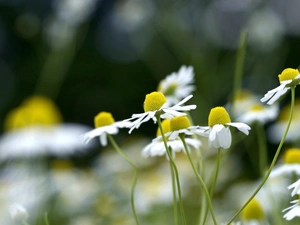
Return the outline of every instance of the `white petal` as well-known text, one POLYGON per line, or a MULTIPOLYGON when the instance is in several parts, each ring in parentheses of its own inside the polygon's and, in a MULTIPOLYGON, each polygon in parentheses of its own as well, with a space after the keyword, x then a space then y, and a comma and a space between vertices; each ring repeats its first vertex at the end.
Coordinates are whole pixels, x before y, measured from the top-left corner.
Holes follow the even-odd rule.
POLYGON ((220 130, 217 134, 217 138, 219 143, 219 146, 224 149, 228 149, 231 145, 232 138, 231 135, 230 129, 228 127, 224 127, 224 128, 220 130))
POLYGON ((105 132, 101 134, 99 138, 100 140, 100 142, 102 146, 106 146, 107 144, 107 135, 105 132))
POLYGON ((251 127, 244 123, 238 122, 230 122, 232 123, 228 123, 226 124, 234 127, 235 127, 242 132, 247 135, 249 134, 249 130, 251 130, 251 127))
POLYGON ((266 103, 270 105, 272 104, 276 101, 290 89, 291 88, 286 88, 281 90, 280 90, 266 103))
POLYGON ((280 84, 279 86, 267 92, 261 100, 263 102, 267 101, 277 92, 285 88, 285 84, 280 84))

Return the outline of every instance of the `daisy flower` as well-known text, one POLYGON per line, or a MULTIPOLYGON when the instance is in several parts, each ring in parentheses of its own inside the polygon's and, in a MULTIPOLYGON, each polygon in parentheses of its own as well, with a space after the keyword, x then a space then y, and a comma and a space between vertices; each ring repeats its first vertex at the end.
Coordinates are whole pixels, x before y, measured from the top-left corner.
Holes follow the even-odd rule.
POLYGON ((298 148, 290 148, 286 150, 283 156, 283 161, 282 165, 280 165, 274 168, 271 173, 270 176, 271 177, 275 177, 282 176, 298 174, 296 175, 300 176, 300 149, 298 148))
POLYGON ((300 207, 299 200, 294 200, 290 202, 292 205, 293 203, 293 205, 281 211, 283 212, 288 211, 283 217, 285 219, 289 221, 295 218, 296 217, 300 217, 300 207))
POLYGON ((236 127, 236 128, 242 132, 247 135, 249 134, 249 130, 251 129, 247 124, 239 122, 231 122, 229 115, 224 107, 216 107, 212 109, 211 110, 208 118, 208 122, 209 126, 205 126, 200 128, 204 131, 201 132, 200 129, 197 129, 197 133, 208 137, 208 143, 210 148, 220 148, 227 149, 230 147, 232 139, 231 134, 229 127, 230 126, 236 127))
MULTIPOLYGON (((291 201, 290 203, 294 204, 293 205, 283 210, 282 212, 289 211, 282 217, 289 221, 296 217, 300 217, 300 207, 299 196, 298 197, 298 199, 296 200, 291 201)), ((300 195, 300 178, 299 180, 289 186, 288 185, 288 189, 293 189, 292 193, 291 194, 292 198, 295 194, 300 195)))
POLYGON ((196 88, 194 84, 193 86, 194 80, 194 73, 193 68, 192 66, 188 66, 182 65, 178 72, 174 72, 167 76, 165 79, 161 80, 158 86, 157 91, 163 93, 166 97, 169 103, 171 104, 175 104, 177 103, 186 96, 190 95, 196 88))
POLYGON ((4 160, 21 157, 30 157, 50 155, 65 156, 84 149, 91 146, 85 145, 78 140, 78 135, 88 130, 88 127, 78 124, 70 124, 62 123, 62 117, 56 105, 48 98, 40 96, 34 96, 25 100, 21 105, 9 112, 4 122, 4 128, 6 132, 0 137, 0 159, 4 160))
POLYGON ((123 128, 129 125, 129 123, 124 121, 120 121, 116 122, 115 121, 111 113, 102 111, 96 117, 95 115, 94 121, 95 129, 92 130, 86 133, 81 135, 80 138, 84 143, 88 143, 89 141, 95 137, 99 136, 100 142, 102 146, 106 146, 107 144, 107 134, 116 134, 119 132, 119 128, 123 128))
MULTIPOLYGON (((146 146, 142 151, 142 156, 147 158, 148 157, 167 155, 164 143, 162 140, 161 133, 160 129, 158 127, 157 132, 157 138, 153 139, 151 143, 146 146)), ((177 138, 178 139, 167 139, 167 145, 171 148, 173 156, 174 158, 175 156, 175 152, 178 152, 184 150, 184 148, 183 144, 181 140, 177 138)), ((196 149, 200 147, 202 143, 198 140, 190 138, 185 138, 186 144, 191 147, 196 149)), ((164 133, 168 133, 171 129, 171 125, 172 121, 177 117, 174 117, 171 121, 166 119, 162 121, 162 125, 164 133)))
MULTIPOLYGON (((288 104, 282 108, 275 123, 272 124, 268 127, 267 132, 269 141, 273 143, 279 143, 285 131, 286 127, 288 123, 290 111, 290 104, 288 104)), ((288 142, 296 142, 299 140, 300 136, 299 128, 300 124, 300 100, 298 97, 296 100, 295 98, 294 112, 289 130, 286 137, 285 141, 288 142)))
POLYGON ((255 122, 260 122, 258 123, 264 124, 275 119, 277 117, 279 110, 278 104, 276 104, 269 106, 265 106, 259 103, 255 104, 253 104, 244 114, 237 118, 237 120, 242 122, 251 124, 255 122))
POLYGON ((249 202, 249 203, 243 210, 241 214, 241 217, 244 225, 245 224, 253 225, 257 224, 257 225, 261 224, 261 222, 265 221, 265 213, 262 206, 259 201, 255 198, 249 202))
POLYGON ((124 122, 130 122, 128 126, 125 127, 130 128, 129 133, 131 133, 133 129, 138 129, 141 124, 150 120, 151 118, 155 123, 156 121, 156 117, 158 114, 161 118, 166 119, 170 119, 176 116, 187 115, 184 113, 180 111, 188 111, 196 108, 196 105, 181 106, 185 103, 191 98, 192 98, 192 95, 190 95, 178 103, 173 106, 169 107, 168 105, 169 105, 166 98, 162 93, 158 92, 153 92, 151 93, 146 95, 146 97, 144 103, 144 113, 134 114, 133 114, 131 118, 124 120, 124 122))
POLYGON ((267 104, 271 105, 287 92, 291 87, 294 87, 300 83, 300 75, 298 69, 286 68, 288 69, 284 69, 281 74, 278 75, 280 83, 281 84, 277 87, 267 92, 261 100, 262 102, 266 102, 267 100, 267 104))

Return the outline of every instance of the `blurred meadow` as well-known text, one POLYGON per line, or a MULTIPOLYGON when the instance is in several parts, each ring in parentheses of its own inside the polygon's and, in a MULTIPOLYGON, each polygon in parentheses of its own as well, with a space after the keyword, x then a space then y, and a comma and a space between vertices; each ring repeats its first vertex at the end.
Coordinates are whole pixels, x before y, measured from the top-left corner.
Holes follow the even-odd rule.
MULTIPOLYGON (((50 225, 135 225, 130 203, 130 196, 133 168, 115 150, 110 142, 104 147, 96 137, 87 144, 81 142, 79 136, 94 129, 94 117, 101 111, 111 112, 116 121, 121 121, 143 111, 143 104, 146 95, 158 89, 159 83, 169 75, 180 70, 181 66, 193 67, 195 91, 188 103, 197 105, 196 109, 189 112, 194 124, 207 127, 209 111, 216 106, 226 106, 233 122, 245 112, 246 108, 237 96, 244 90, 259 99, 269 90, 278 86, 278 75, 286 68, 299 68, 300 36, 300 1, 264 0, 68 0, 0 0, 0 191, 0 225, 23 224, 11 216, 9 208, 14 202, 23 205, 28 211, 27 223, 31 225, 45 224, 46 216, 50 225), (24 128, 38 124, 55 125, 55 130, 40 129, 28 132, 22 132, 24 128)), ((227 223, 257 187, 273 158, 287 123, 279 124, 288 116, 290 100, 288 93, 277 102, 278 112, 266 121, 250 124, 251 130, 248 136, 233 130, 233 145, 224 151, 212 202, 218 224, 227 223), (260 154, 264 148, 265 156, 260 154)), ((140 152, 155 138, 158 126, 151 120, 129 134, 127 129, 121 129, 114 137, 119 146, 137 166, 139 171, 135 193, 136 212, 141 225, 160 224, 174 224, 170 167, 167 156, 143 157, 140 152)), ((296 172, 289 176, 275 175, 268 180, 266 188, 258 193, 257 198, 261 202, 266 221, 257 224, 300 224, 299 218, 289 221, 285 220, 281 211, 289 206, 292 199, 287 187, 298 179, 300 174, 296 172)), ((179 173, 187 225, 201 225, 203 195, 185 153, 177 152, 175 159, 179 173)), ((296 103, 293 122, 276 165, 282 165, 284 152, 290 148, 300 148, 299 121, 299 92, 296 87, 296 103)), ((200 137, 206 177, 213 173, 217 154, 215 149, 208 148, 207 138, 200 137)), ((191 150, 191 154, 197 161, 197 153, 191 150)), ((209 215, 206 224, 214 224, 209 215)), ((298 155, 296 166, 300 163, 300 155, 298 155)), ((235 221, 244 219, 240 216, 235 221)))

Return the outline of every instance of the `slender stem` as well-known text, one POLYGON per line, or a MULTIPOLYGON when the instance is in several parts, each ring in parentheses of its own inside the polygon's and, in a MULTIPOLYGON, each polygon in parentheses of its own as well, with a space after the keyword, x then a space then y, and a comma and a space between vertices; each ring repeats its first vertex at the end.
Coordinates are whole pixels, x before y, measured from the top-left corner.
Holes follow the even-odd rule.
POLYGON ((107 134, 108 138, 113 146, 118 152, 134 169, 134 173, 131 190, 131 204, 134 217, 136 224, 139 225, 139 221, 137 216, 135 208, 134 195, 135 188, 137 180, 138 170, 138 169, 135 163, 122 151, 113 138, 110 134, 107 134))
POLYGON ((211 211, 211 214, 214 224, 217 225, 216 219, 214 213, 211 201, 210 195, 204 182, 194 165, 193 160, 192 162, 191 156, 188 149, 184 138, 184 134, 179 136, 184 146, 186 153, 191 164, 193 170, 202 188, 207 199, 208 206, 210 211, 211 211))
MULTIPOLYGON (((214 192, 216 183, 217 181, 217 179, 219 172, 221 157, 221 148, 218 148, 217 159, 215 171, 215 175, 214 175, 210 190, 210 197, 212 200, 214 192)), ((206 209, 204 217, 203 224, 205 224, 208 212, 208 209, 206 209)))
POLYGON ((231 219, 227 224, 228 225, 230 225, 233 221, 239 214, 249 203, 256 195, 263 186, 267 180, 276 162, 279 155, 284 142, 287 135, 288 131, 290 127, 291 121, 293 116, 295 100, 295 87, 291 87, 291 105, 289 118, 287 126, 283 136, 279 145, 276 151, 275 155, 269 168, 265 176, 265 177, 261 183, 255 191, 246 202, 239 210, 231 219))
POLYGON ((179 179, 178 170, 176 165, 174 161, 171 153, 169 148, 168 147, 167 143, 163 130, 161 122, 160 116, 159 113, 156 117, 160 131, 161 131, 162 138, 165 146, 166 151, 173 169, 173 171, 175 175, 175 180, 176 180, 178 196, 180 208, 183 224, 186 225, 186 221, 185 216, 182 199, 180 183, 179 179))
POLYGON ((45 225, 49 225, 48 214, 46 211, 44 214, 44 219, 45 225))
POLYGON ((175 182, 175 180, 176 182, 175 177, 171 161, 169 161, 171 174, 172 182, 172 186, 173 202, 174 217, 174 221, 175 225, 178 225, 178 218, 177 211, 178 213, 177 204, 177 199, 175 182))
POLYGON ((258 142, 259 160, 260 175, 263 176, 264 172, 266 168, 267 162, 267 150, 266 141, 265 132, 262 125, 258 122, 254 125, 256 125, 257 135, 258 142))
POLYGON ((248 36, 248 32, 244 31, 241 34, 239 44, 237 55, 235 68, 234 75, 233 94, 231 101, 231 103, 232 103, 229 111, 232 112, 229 114, 233 115, 232 111, 234 106, 235 99, 240 89, 241 81, 243 73, 244 61, 245 61, 246 49, 248 36))

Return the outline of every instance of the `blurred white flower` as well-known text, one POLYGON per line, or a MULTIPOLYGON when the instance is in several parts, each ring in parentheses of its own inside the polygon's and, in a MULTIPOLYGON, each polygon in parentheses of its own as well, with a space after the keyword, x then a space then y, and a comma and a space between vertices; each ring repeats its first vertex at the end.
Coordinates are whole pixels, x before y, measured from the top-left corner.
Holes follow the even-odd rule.
POLYGON ((294 176, 295 174, 298 176, 300 176, 300 149, 298 148, 288 148, 284 153, 282 163, 274 167, 270 175, 270 177, 276 177, 280 176, 289 177, 289 178, 294 176))
MULTIPOLYGON (((278 143, 280 142, 283 135, 287 126, 290 112, 290 104, 287 104, 287 105, 283 107, 280 111, 280 112, 276 121, 267 128, 267 136, 270 142, 274 143, 278 143)), ((294 112, 291 124, 285 140, 285 142, 295 142, 300 139, 300 134, 299 130, 300 122, 300 99, 297 98, 295 101, 294 112)))
POLYGON ((167 76, 165 79, 161 80, 159 84, 157 89, 158 91, 163 93, 167 99, 167 101, 170 105, 178 103, 179 101, 192 93, 196 88, 194 84, 194 73, 193 68, 192 66, 188 66, 182 65, 184 66, 181 66, 178 72, 174 72, 167 76))
POLYGON ((26 221, 26 220, 28 217, 29 216, 27 211, 24 206, 21 205, 17 203, 13 203, 9 208, 9 211, 11 216, 13 220, 18 222, 22 222, 26 221))
POLYGON ((65 124, 60 121, 62 121, 60 113, 53 102, 49 99, 39 96, 35 96, 25 100, 20 106, 10 112, 5 119, 5 128, 6 132, 0 137, 0 160, 5 160, 15 158, 22 158, 51 155, 62 156, 70 155, 75 152, 82 151, 92 146, 90 145, 85 145, 78 140, 78 136, 89 129, 87 126, 76 124, 65 124))

